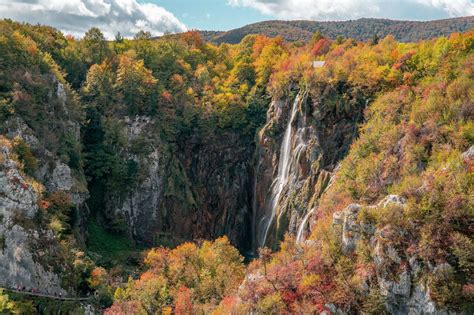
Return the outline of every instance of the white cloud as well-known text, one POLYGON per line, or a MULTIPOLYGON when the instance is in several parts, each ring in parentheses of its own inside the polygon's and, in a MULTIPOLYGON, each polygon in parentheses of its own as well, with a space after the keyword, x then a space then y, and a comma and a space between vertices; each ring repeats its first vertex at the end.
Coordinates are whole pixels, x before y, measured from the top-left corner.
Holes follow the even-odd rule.
POLYGON ((229 3, 234 6, 241 6, 254 8, 267 15, 273 15, 283 19, 315 19, 319 20, 338 19, 345 19, 356 18, 365 15, 374 15, 380 10, 376 0, 368 0, 364 1, 356 0, 230 0, 229 3))
POLYGON ((417 2, 426 6, 430 6, 435 8, 440 9, 446 12, 451 16, 455 17, 456 16, 467 16, 474 15, 474 3, 470 0, 417 0, 417 2))
POLYGON ((156 36, 161 35, 166 32, 180 32, 186 30, 186 26, 167 10, 152 3, 139 3, 135 0, 0 0, 0 18, 10 18, 14 20, 50 25, 75 36, 81 36, 91 27, 99 27, 107 38, 113 38, 118 31, 124 36, 131 37, 140 30, 148 31, 156 36))
POLYGON ((396 4, 401 8, 406 7, 408 11, 413 5, 421 5, 430 8, 440 10, 446 13, 450 16, 461 16, 474 15, 474 5, 472 0, 409 0, 390 3, 390 0, 287 0, 228 0, 229 5, 243 7, 248 7, 256 9, 264 14, 274 16, 283 19, 304 19, 327 20, 342 20, 366 17, 385 17, 391 13, 384 10, 388 4, 392 6, 396 4))

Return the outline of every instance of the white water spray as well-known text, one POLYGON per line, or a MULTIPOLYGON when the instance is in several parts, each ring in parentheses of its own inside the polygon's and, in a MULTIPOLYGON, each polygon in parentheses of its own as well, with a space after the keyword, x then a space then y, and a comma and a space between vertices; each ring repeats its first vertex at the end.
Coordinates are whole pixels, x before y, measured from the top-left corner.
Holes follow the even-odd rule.
MULTIPOLYGON (((280 151, 280 155, 278 167, 278 174, 272 185, 271 214, 267 220, 265 225, 263 237, 259 245, 264 246, 271 226, 277 214, 277 209, 282 192, 289 180, 289 175, 293 153, 291 149, 291 144, 293 130, 292 126, 296 117, 301 97, 299 92, 293 103, 289 121, 284 136, 280 151)), ((304 144, 299 143, 294 152, 299 153, 303 148, 304 144)))
POLYGON ((302 242, 303 234, 305 228, 308 220, 311 215, 316 209, 318 207, 313 207, 305 216, 302 221, 298 229, 296 240, 296 243, 299 244, 302 242))
MULTIPOLYGON (((310 217, 314 212, 317 208, 317 206, 315 206, 305 215, 298 229, 297 233, 296 242, 297 244, 301 244, 305 239, 304 240, 305 235, 304 234, 307 223, 310 217)), ((332 186, 334 179, 334 175, 340 166, 338 164, 334 170, 332 175, 331 176, 327 185, 324 189, 320 196, 320 197, 332 186)))

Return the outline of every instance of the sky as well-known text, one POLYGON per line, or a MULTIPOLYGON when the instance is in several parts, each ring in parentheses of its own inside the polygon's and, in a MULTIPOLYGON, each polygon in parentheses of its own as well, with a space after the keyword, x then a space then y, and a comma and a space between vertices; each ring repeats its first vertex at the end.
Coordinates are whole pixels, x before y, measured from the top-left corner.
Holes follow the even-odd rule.
POLYGON ((429 20, 474 15, 474 0, 0 0, 0 18, 9 18, 18 21, 51 25, 66 33, 79 37, 92 26, 100 27, 107 38, 112 38, 118 32, 127 37, 131 37, 140 30, 148 31, 157 36, 167 32, 180 32, 191 29, 210 30, 227 30, 240 27, 255 22, 274 19, 292 20, 301 19, 325 21, 330 20, 346 20, 366 17, 385 18, 401 20, 429 20))

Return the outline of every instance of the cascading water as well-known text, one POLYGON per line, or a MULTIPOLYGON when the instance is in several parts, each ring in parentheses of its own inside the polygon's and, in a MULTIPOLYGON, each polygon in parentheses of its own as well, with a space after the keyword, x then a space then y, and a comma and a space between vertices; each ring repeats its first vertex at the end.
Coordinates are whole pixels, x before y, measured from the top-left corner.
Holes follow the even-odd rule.
MULTIPOLYGON (((287 185, 290 179, 290 171, 293 157, 298 155, 303 150, 305 145, 301 140, 292 151, 293 128, 292 126, 297 115, 298 110, 298 106, 302 97, 301 91, 296 97, 293 103, 289 120, 285 132, 280 151, 278 169, 278 173, 272 185, 271 210, 270 216, 262 218, 265 221, 261 222, 264 224, 263 233, 259 241, 259 246, 264 246, 266 242, 269 231, 277 214, 278 207, 282 192, 287 185)), ((297 136, 300 140, 300 135, 297 136)))
POLYGON ((296 240, 296 243, 299 244, 303 241, 303 235, 307 222, 309 218, 316 209, 316 207, 314 207, 306 214, 301 223, 298 229, 296 240))
MULTIPOLYGON (((297 244, 301 244, 305 239, 303 238, 307 237, 304 235, 306 226, 309 219, 312 214, 313 214, 315 210, 316 212, 317 206, 315 206, 304 216, 303 220, 302 220, 297 232, 296 241, 297 244)), ((328 183, 324 189, 321 194, 321 196, 332 186, 334 179, 334 175, 340 166, 338 164, 334 170, 328 182, 328 183)))
POLYGON ((307 236, 311 219, 318 211, 319 200, 331 183, 331 173, 335 172, 334 166, 346 154, 355 135, 364 104, 359 101, 357 115, 342 113, 333 107, 330 90, 316 88, 310 91, 304 86, 290 87, 301 89, 295 99, 284 97, 272 100, 267 112, 267 122, 258 133, 255 155, 255 177, 253 195, 253 250, 266 246, 276 250, 285 233, 294 234, 298 243, 304 242, 307 236))

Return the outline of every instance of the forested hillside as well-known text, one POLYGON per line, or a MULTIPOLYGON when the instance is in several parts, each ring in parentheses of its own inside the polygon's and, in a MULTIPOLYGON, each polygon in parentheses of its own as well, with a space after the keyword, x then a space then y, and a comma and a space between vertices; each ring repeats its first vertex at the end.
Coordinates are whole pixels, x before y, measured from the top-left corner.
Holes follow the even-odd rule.
POLYGON ((370 40, 375 36, 382 38, 388 35, 393 35, 398 41, 407 42, 414 42, 441 36, 446 36, 454 32, 463 32, 468 30, 474 26, 474 16, 466 17, 422 22, 414 21, 400 21, 385 19, 374 19, 366 18, 348 21, 330 21, 326 22, 312 21, 283 21, 279 20, 259 22, 254 24, 247 25, 240 28, 224 32, 201 32, 204 38, 209 41, 216 43, 228 43, 235 44, 240 42, 246 35, 253 34, 258 34, 270 37, 275 37, 280 36, 288 41, 306 41, 310 40, 313 33, 318 31, 328 38, 335 40, 337 37, 350 38, 360 41, 370 40))
MULTIPOLYGON (((211 44, 196 31, 156 39, 141 31, 132 40, 118 36, 108 42, 98 28, 92 28, 79 40, 51 28, 1 20, 0 25, 0 286, 11 291, 0 291, 0 313, 94 312, 109 314, 286 314, 291 313, 380 314, 473 313, 474 303, 474 228, 474 34, 472 30, 412 43, 398 41, 393 35, 350 39, 322 31, 313 33, 301 45, 262 35, 247 35, 237 44, 211 44), (21 288, 48 296, 34 299, 16 292, 21 288), (58 297, 84 297, 84 301, 57 302, 58 297)), ((451 31, 434 25, 429 37, 451 31)), ((470 17, 455 23, 473 23, 470 17)))

